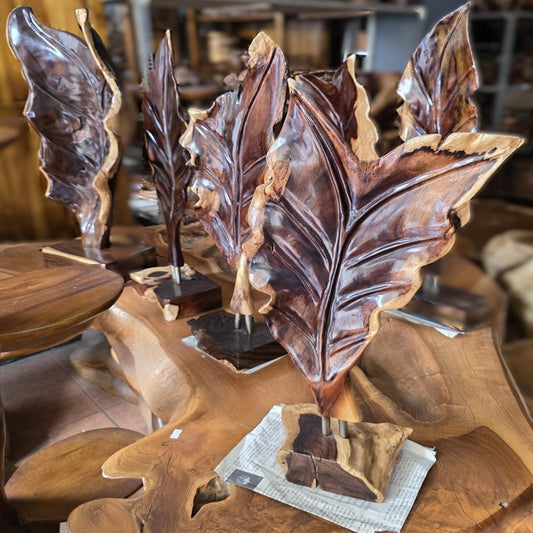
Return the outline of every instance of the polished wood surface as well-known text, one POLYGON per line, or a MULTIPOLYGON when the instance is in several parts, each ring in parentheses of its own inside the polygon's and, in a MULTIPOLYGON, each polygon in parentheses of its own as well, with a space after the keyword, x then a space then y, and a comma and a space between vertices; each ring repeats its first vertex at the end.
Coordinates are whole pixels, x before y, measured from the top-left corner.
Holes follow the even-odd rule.
POLYGON ((345 386, 347 374, 377 329, 379 311, 404 306, 420 286, 419 268, 443 256, 451 247, 460 221, 455 214, 463 208, 490 176, 522 142, 520 138, 486 134, 454 133, 443 139, 438 135, 416 137, 383 157, 367 162, 358 160, 322 110, 302 79, 292 84, 288 114, 275 148, 269 155, 272 179, 257 190, 250 212, 254 239, 244 247, 250 246, 252 285, 272 296, 270 304, 262 309, 275 339, 287 349, 315 392, 321 412, 349 420, 356 415, 335 405, 345 386))
MULTIPOLYGON (((311 395, 301 375, 286 357, 253 374, 238 374, 219 363, 175 342, 176 337, 187 333, 182 320, 165 324, 158 311, 141 308, 137 294, 127 288, 120 300, 100 322, 124 366, 154 411, 169 421, 168 425, 112 456, 103 467, 106 475, 145 478, 145 492, 131 500, 106 499, 88 503, 76 509, 69 517, 71 532, 137 532, 141 521, 146 531, 265 531, 331 531, 333 525, 242 488, 227 485, 229 497, 208 503, 192 514, 195 497, 215 476, 212 469, 248 431, 257 424, 274 403, 308 402, 311 395), (170 438, 176 428, 183 431, 178 438, 170 438)), ((483 531, 521 531, 533 526, 533 457, 531 453, 532 423, 499 355, 488 328, 450 339, 431 329, 381 315, 382 326, 362 358, 361 366, 351 371, 352 389, 368 422, 388 422, 413 427, 412 440, 437 448, 437 461, 427 479, 403 530, 407 533, 478 531, 480 523, 483 531)))
POLYGON ((282 407, 282 420, 285 431, 285 441, 278 453, 278 459, 289 482, 310 487, 317 486, 326 491, 372 502, 383 502, 392 473, 400 457, 401 449, 412 430, 387 423, 376 424, 364 422, 348 423, 345 436, 341 436, 338 422, 333 422, 329 436, 323 434, 321 417, 314 404, 296 404, 282 407))
POLYGON ((39 22, 29 7, 18 7, 9 15, 7 31, 10 45, 20 63, 25 78, 29 85, 29 95, 25 110, 26 117, 40 137, 41 145, 39 154, 42 169, 48 181, 48 196, 72 210, 77 217, 85 247, 100 248, 108 245, 109 231, 108 224, 112 202, 108 180, 114 177, 120 160, 119 143, 112 124, 121 107, 121 94, 114 77, 102 56, 105 52, 99 38, 90 27, 86 10, 78 10, 77 17, 86 43, 75 35, 48 27, 39 22))
POLYGON ((187 187, 191 177, 191 171, 187 164, 188 155, 178 141, 186 128, 186 122, 183 117, 178 87, 174 74, 170 31, 160 44, 155 55, 153 66, 147 73, 142 107, 144 119, 145 139, 148 158, 150 162, 154 182, 167 229, 169 248, 169 262, 176 267, 182 267, 184 263, 180 240, 180 224, 185 211, 187 196, 187 187))
POLYGON ((261 309, 276 340, 285 347, 315 393, 321 413, 356 422, 361 414, 346 392, 348 373, 376 332, 379 312, 404 306, 421 286, 420 268, 436 261, 450 251, 457 230, 469 220, 469 202, 493 173, 523 142, 520 138, 472 133, 477 127, 477 109, 469 99, 478 86, 467 27, 468 5, 442 19, 426 37, 411 59, 400 84, 399 94, 405 101, 400 110, 403 144, 380 158, 370 156, 377 138, 367 113, 360 117, 322 80, 305 75, 289 81, 289 107, 278 137, 266 156, 265 184, 257 188, 248 214, 253 236, 244 244, 253 286, 269 295, 270 303, 261 309))
POLYGON ((123 284, 122 277, 98 267, 79 266, 81 267, 59 267, 34 271, 16 275, 0 280, 0 359, 39 351, 74 337, 88 327, 93 318, 113 304, 120 294, 123 284))
POLYGON ((81 503, 103 497, 127 497, 141 486, 140 480, 132 479, 107 479, 102 476, 101 467, 105 460, 114 453, 140 439, 142 435, 134 431, 120 428, 103 428, 84 432, 60 441, 35 454, 18 468, 8 481, 5 488, 9 503, 14 506, 20 519, 26 523, 58 523, 66 520, 70 512, 81 503))
POLYGON ((470 5, 465 4, 440 20, 424 38, 412 56, 397 87, 404 104, 398 109, 401 122, 400 135, 404 141, 425 134, 438 133, 444 136, 460 131, 467 132, 476 131, 478 120, 478 110, 471 97, 480 86, 468 32, 468 17, 470 5))
POLYGON ((191 111, 191 120, 183 139, 183 145, 190 153, 194 171, 192 187, 200 198, 194 209, 207 231, 213 238, 234 271, 240 270, 232 307, 235 312, 252 315, 254 308, 251 298, 247 270, 247 260, 242 254, 242 244, 249 230, 246 218, 253 192, 262 179, 265 166, 265 156, 274 139, 274 127, 281 120, 285 103, 287 66, 282 50, 264 33, 259 33, 250 46, 246 74, 240 87, 219 97, 207 112, 195 110, 191 111))

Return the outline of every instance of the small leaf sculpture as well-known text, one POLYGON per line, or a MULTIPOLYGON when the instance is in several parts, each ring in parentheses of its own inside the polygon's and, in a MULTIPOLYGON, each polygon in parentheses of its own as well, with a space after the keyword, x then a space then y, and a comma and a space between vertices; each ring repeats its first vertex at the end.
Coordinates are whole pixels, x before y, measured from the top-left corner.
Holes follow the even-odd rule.
POLYGON ((306 85, 306 91, 313 94, 314 98, 325 113, 333 127, 337 127, 342 133, 343 137, 350 145, 354 153, 359 159, 366 160, 374 159, 378 157, 375 147, 378 140, 378 133, 375 125, 369 117, 369 111, 370 107, 366 91, 358 82, 355 76, 355 56, 351 55, 333 74, 331 82, 327 82, 311 74, 298 76, 299 81, 306 85))
POLYGON ((400 307, 408 302, 420 285, 420 268, 444 255, 452 246, 459 221, 454 212, 463 207, 496 169, 523 141, 518 137, 469 133, 454 133, 445 138, 439 135, 425 135, 412 139, 383 157, 369 161, 360 161, 345 141, 343 130, 333 125, 329 115, 330 111, 303 80, 289 80, 290 92, 289 109, 279 136, 268 155, 268 180, 256 190, 248 218, 254 234, 244 247, 250 262, 251 282, 256 288, 270 295, 270 301, 261 309, 275 339, 285 347, 313 389, 321 414, 349 420, 360 417, 356 406, 349 404, 348 374, 377 330, 379 313, 383 310, 400 307))
POLYGON ((170 262, 177 272, 184 263, 180 242, 180 225, 186 206, 186 191, 191 175, 190 169, 187 165, 187 153, 178 141, 186 129, 186 122, 183 118, 179 98, 178 86, 174 76, 170 32, 167 31, 166 36, 160 44, 155 56, 153 68, 148 72, 146 89, 142 107, 144 116, 145 135, 147 151, 157 192, 167 229, 170 262))
POLYGON ((120 161, 120 146, 114 131, 114 121, 121 105, 121 95, 114 76, 102 54, 101 41, 89 24, 86 10, 78 10, 76 14, 87 44, 75 35, 45 26, 38 21, 29 7, 18 7, 11 12, 7 26, 10 47, 20 63, 23 74, 29 85, 29 94, 24 113, 31 125, 39 135, 41 140, 40 153, 41 168, 48 181, 47 196, 69 208, 76 216, 80 226, 83 246, 87 248, 103 248, 109 245, 109 232, 108 221, 111 215, 112 199, 108 181, 115 175, 120 161))
POLYGON ((465 4, 439 21, 421 42, 411 58, 399 83, 398 92, 404 102, 398 110, 401 119, 400 136, 404 141, 419 135, 437 133, 446 136, 454 132, 476 131, 478 118, 477 108, 470 98, 478 90, 479 82, 468 34, 468 21, 469 5, 465 4))
POLYGON ((235 312, 251 316, 253 309, 250 292, 246 259, 241 252, 242 244, 249 230, 246 220, 247 211, 255 188, 262 182, 267 153, 274 139, 274 127, 281 120, 286 98, 286 62, 283 53, 266 34, 260 33, 250 45, 248 70, 240 88, 219 97, 207 112, 190 110, 191 122, 182 139, 183 146, 189 150, 194 171, 192 188, 198 193, 199 201, 195 207, 198 216, 234 271, 238 271, 236 285, 231 306, 235 312))

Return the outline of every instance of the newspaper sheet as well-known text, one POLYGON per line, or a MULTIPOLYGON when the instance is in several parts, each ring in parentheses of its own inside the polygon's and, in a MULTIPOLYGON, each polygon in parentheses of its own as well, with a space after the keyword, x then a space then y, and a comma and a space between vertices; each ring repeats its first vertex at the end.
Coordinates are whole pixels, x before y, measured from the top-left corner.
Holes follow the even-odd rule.
POLYGON ((237 445, 215 469, 217 473, 223 480, 249 489, 292 506, 359 533, 373 533, 377 531, 400 531, 410 511, 428 471, 435 462, 435 451, 408 440, 402 449, 401 459, 393 473, 384 503, 374 503, 335 494, 316 488, 300 486, 287 481, 276 457, 285 439, 285 432, 281 419, 282 404, 273 407, 260 424, 237 445))

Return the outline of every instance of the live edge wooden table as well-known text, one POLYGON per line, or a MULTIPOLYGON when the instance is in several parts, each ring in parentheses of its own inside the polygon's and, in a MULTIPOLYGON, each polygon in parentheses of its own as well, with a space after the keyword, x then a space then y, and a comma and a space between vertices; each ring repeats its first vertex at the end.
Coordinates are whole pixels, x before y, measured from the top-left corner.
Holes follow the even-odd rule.
MULTIPOLYGON (((311 393, 287 356, 253 373, 239 373, 219 361, 203 355, 180 342, 191 333, 184 319, 166 323, 158 306, 142 299, 131 287, 126 287, 117 303, 97 320, 96 326, 105 332, 128 379, 156 415, 169 422, 162 428, 114 454, 104 463, 105 476, 143 478, 145 492, 132 499, 107 498, 89 502, 72 511, 68 523, 72 533, 121 532, 165 533, 186 531, 245 532, 255 531, 294 532, 328 532, 345 530, 308 514, 252 492, 217 480, 213 469, 232 447, 261 420, 273 404, 312 401, 311 393), (183 430, 175 439, 175 429, 183 430)), ((363 362, 351 372, 353 390, 368 421, 390 421, 415 428, 410 439, 437 449, 437 461, 428 476, 402 532, 460 531, 521 532, 533 531, 533 424, 499 353, 497 336, 491 328, 482 328, 450 339, 433 329, 384 315, 379 333, 366 351, 363 362)), ((495 286, 472 265, 454 257, 453 270, 462 274, 456 279, 458 288, 480 289, 495 303, 503 298, 495 286)), ((228 280, 222 275, 213 276, 224 284, 228 280)))

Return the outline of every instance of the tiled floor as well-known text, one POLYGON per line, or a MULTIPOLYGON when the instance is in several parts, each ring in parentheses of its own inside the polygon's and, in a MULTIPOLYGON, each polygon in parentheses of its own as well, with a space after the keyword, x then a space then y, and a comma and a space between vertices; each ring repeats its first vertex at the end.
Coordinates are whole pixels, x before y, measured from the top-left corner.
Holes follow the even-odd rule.
POLYGON ((147 426, 140 413, 138 406, 113 395, 82 379, 75 372, 69 359, 70 354, 84 341, 78 341, 21 359, 17 359, 0 367, 0 391, 5 410, 9 444, 8 458, 13 464, 18 465, 40 449, 52 443, 85 430, 116 426, 147 433, 147 426))

